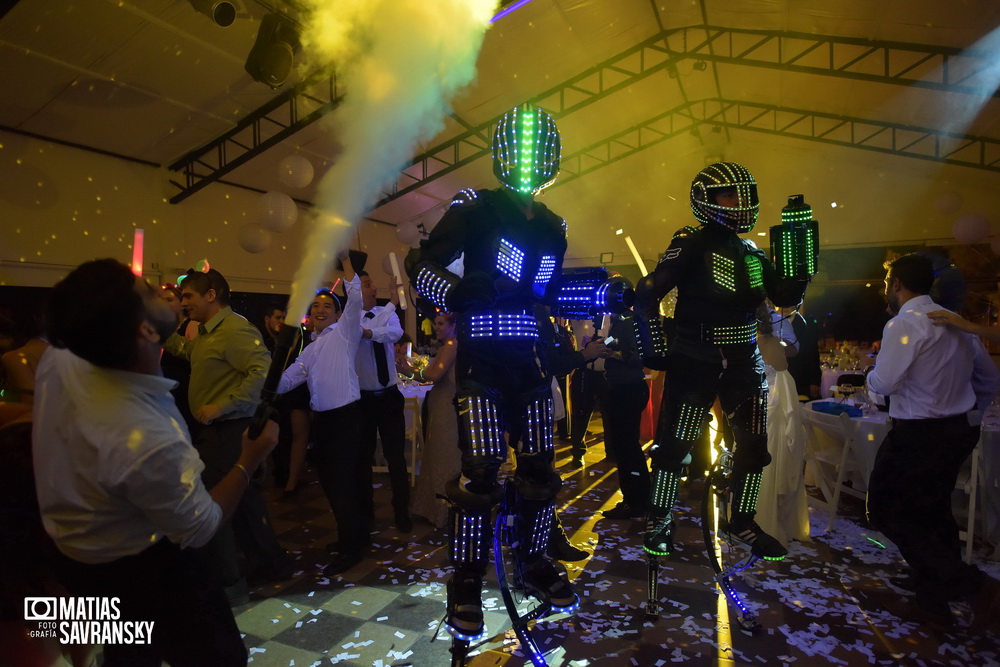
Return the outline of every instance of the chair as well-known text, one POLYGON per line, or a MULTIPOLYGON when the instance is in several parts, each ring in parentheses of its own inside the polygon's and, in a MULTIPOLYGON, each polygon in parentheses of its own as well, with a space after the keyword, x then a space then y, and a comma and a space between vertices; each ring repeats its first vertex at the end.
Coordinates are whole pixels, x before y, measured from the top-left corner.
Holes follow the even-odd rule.
POLYGON ((820 413, 806 407, 803 422, 808 433, 805 457, 806 468, 824 499, 816 501, 830 513, 826 531, 831 531, 837 512, 841 494, 845 493, 864 500, 866 493, 844 485, 849 473, 864 474, 856 449, 856 427, 848 414, 833 415, 820 413))
POLYGON ((971 564, 974 540, 980 460, 981 455, 982 441, 979 442, 970 457, 970 467, 967 473, 963 467, 959 475, 955 489, 968 495, 967 513, 965 530, 960 530, 960 538, 966 541, 964 558, 965 562, 971 564))

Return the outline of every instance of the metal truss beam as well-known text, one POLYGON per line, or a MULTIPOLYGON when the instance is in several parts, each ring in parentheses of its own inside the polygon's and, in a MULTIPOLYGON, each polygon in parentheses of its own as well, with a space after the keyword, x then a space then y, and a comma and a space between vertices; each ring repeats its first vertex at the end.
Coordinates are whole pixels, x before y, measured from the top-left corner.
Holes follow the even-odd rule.
POLYGON ((874 151, 884 153, 1000 172, 1000 140, 937 130, 763 104, 722 99, 708 99, 681 105, 562 158, 560 177, 552 187, 557 187, 686 132, 699 131, 701 127, 721 126, 874 151))
MULTIPOLYGON (((674 29, 658 34, 532 98, 528 102, 541 106, 550 112, 558 119, 630 86, 651 75, 667 69, 685 56, 671 54, 664 44, 665 37, 682 29, 674 29)), ((411 192, 436 179, 490 154, 491 150, 491 130, 501 118, 497 116, 470 128, 449 140, 414 157, 410 165, 402 171, 392 191, 383 195, 374 208, 379 207, 411 192)))
POLYGON ((179 193, 170 198, 170 203, 179 203, 213 182, 219 181, 223 176, 327 114, 339 105, 343 95, 338 91, 335 76, 317 81, 307 81, 281 95, 241 119, 235 128, 188 154, 169 166, 169 170, 183 172, 184 183, 171 179, 171 183, 180 189, 179 193))
POLYGON ((670 47, 677 53, 697 59, 909 86, 989 97, 1000 98, 994 75, 988 75, 987 70, 995 67, 996 55, 980 50, 803 33, 728 28, 715 26, 694 26, 681 29, 669 38, 670 47))

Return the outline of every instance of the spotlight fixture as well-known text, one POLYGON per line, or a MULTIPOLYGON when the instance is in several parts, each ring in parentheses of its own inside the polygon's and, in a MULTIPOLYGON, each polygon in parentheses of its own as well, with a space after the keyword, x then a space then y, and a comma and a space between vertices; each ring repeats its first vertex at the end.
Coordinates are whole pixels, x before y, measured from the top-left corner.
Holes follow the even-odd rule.
POLYGON ((236 15, 236 9, 234 4, 225 0, 190 0, 194 9, 213 20, 216 24, 222 27, 228 27, 235 21, 236 15))
POLYGON ((703 60, 697 60, 693 65, 693 69, 697 71, 703 71, 707 69, 707 62, 703 60))
POLYGON ((279 14, 271 13, 263 17, 255 42, 247 58, 245 69, 254 80, 268 85, 273 88, 277 88, 284 84, 291 70, 295 55, 300 47, 300 37, 298 29, 288 20, 279 14))

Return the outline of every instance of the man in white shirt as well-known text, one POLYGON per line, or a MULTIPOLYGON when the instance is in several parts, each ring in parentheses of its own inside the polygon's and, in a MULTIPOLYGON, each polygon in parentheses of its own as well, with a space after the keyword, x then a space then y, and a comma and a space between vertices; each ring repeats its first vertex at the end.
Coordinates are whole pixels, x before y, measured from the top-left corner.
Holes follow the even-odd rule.
POLYGON ((310 393, 310 406, 313 411, 313 439, 315 458, 321 485, 334 513, 338 525, 339 552, 337 558, 324 568, 324 574, 332 576, 351 569, 361 561, 369 540, 367 521, 358 507, 366 467, 371 470, 360 445, 358 428, 360 393, 355 365, 358 347, 362 332, 360 324, 362 306, 361 285, 346 251, 339 254, 344 268, 347 302, 336 325, 323 328, 315 339, 283 373, 277 393, 285 393, 306 382, 310 393))
MULTIPOLYGON (((375 453, 377 437, 381 440, 382 452, 386 460, 390 479, 395 526, 400 532, 409 533, 413 529, 409 511, 410 485, 404 450, 405 434, 404 399, 397 386, 398 376, 395 370, 394 345, 403 334, 394 301, 384 306, 376 305, 377 286, 367 272, 361 271, 362 317, 362 335, 356 360, 356 366, 361 394, 360 417, 360 434, 362 446, 369 463, 375 453)), ((363 500, 365 513, 370 519, 374 516, 371 468, 369 464, 363 500)))
POLYGON ((969 412, 989 404, 1000 386, 1000 374, 978 338, 948 327, 934 327, 926 313, 941 309, 929 296, 935 273, 929 258, 911 253, 886 263, 885 294, 893 317, 885 326, 877 364, 867 377, 868 390, 892 397, 889 408, 892 427, 879 449, 869 483, 867 504, 869 521, 895 543, 912 571, 912 577, 893 578, 893 583, 917 593, 913 603, 884 602, 895 614, 946 628, 952 622, 948 601, 966 598, 972 604, 974 619, 970 631, 977 634, 1000 617, 1000 583, 962 560, 957 526, 952 513, 951 498, 959 470, 978 442, 980 426, 971 424, 969 412))
POLYGON ((104 644, 104 666, 158 664, 163 659, 174 665, 246 665, 247 653, 224 593, 189 549, 204 545, 236 508, 254 471, 277 441, 277 426, 271 421, 256 442, 244 438, 237 462, 209 491, 201 480, 202 464, 169 391, 177 384, 161 376, 159 362, 162 343, 177 326, 176 315, 151 286, 116 260, 106 259, 81 264, 52 290, 47 311, 48 334, 54 348, 45 355, 39 367, 33 438, 33 453, 38 499, 45 528, 64 557, 57 565, 57 576, 73 596, 118 598, 122 621, 154 621, 151 643, 127 645, 104 644))

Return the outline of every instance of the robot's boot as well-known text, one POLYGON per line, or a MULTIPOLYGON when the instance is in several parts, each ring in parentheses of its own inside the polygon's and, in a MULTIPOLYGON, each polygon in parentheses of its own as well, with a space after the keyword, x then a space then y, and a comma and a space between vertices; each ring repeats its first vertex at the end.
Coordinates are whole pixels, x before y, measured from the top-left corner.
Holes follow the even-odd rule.
POLYGON ((732 539, 750 549, 752 554, 770 560, 779 560, 787 556, 787 551, 778 540, 764 532, 754 520, 756 504, 763 472, 756 472, 739 475, 734 475, 734 485, 732 505, 732 515, 728 528, 732 539))

